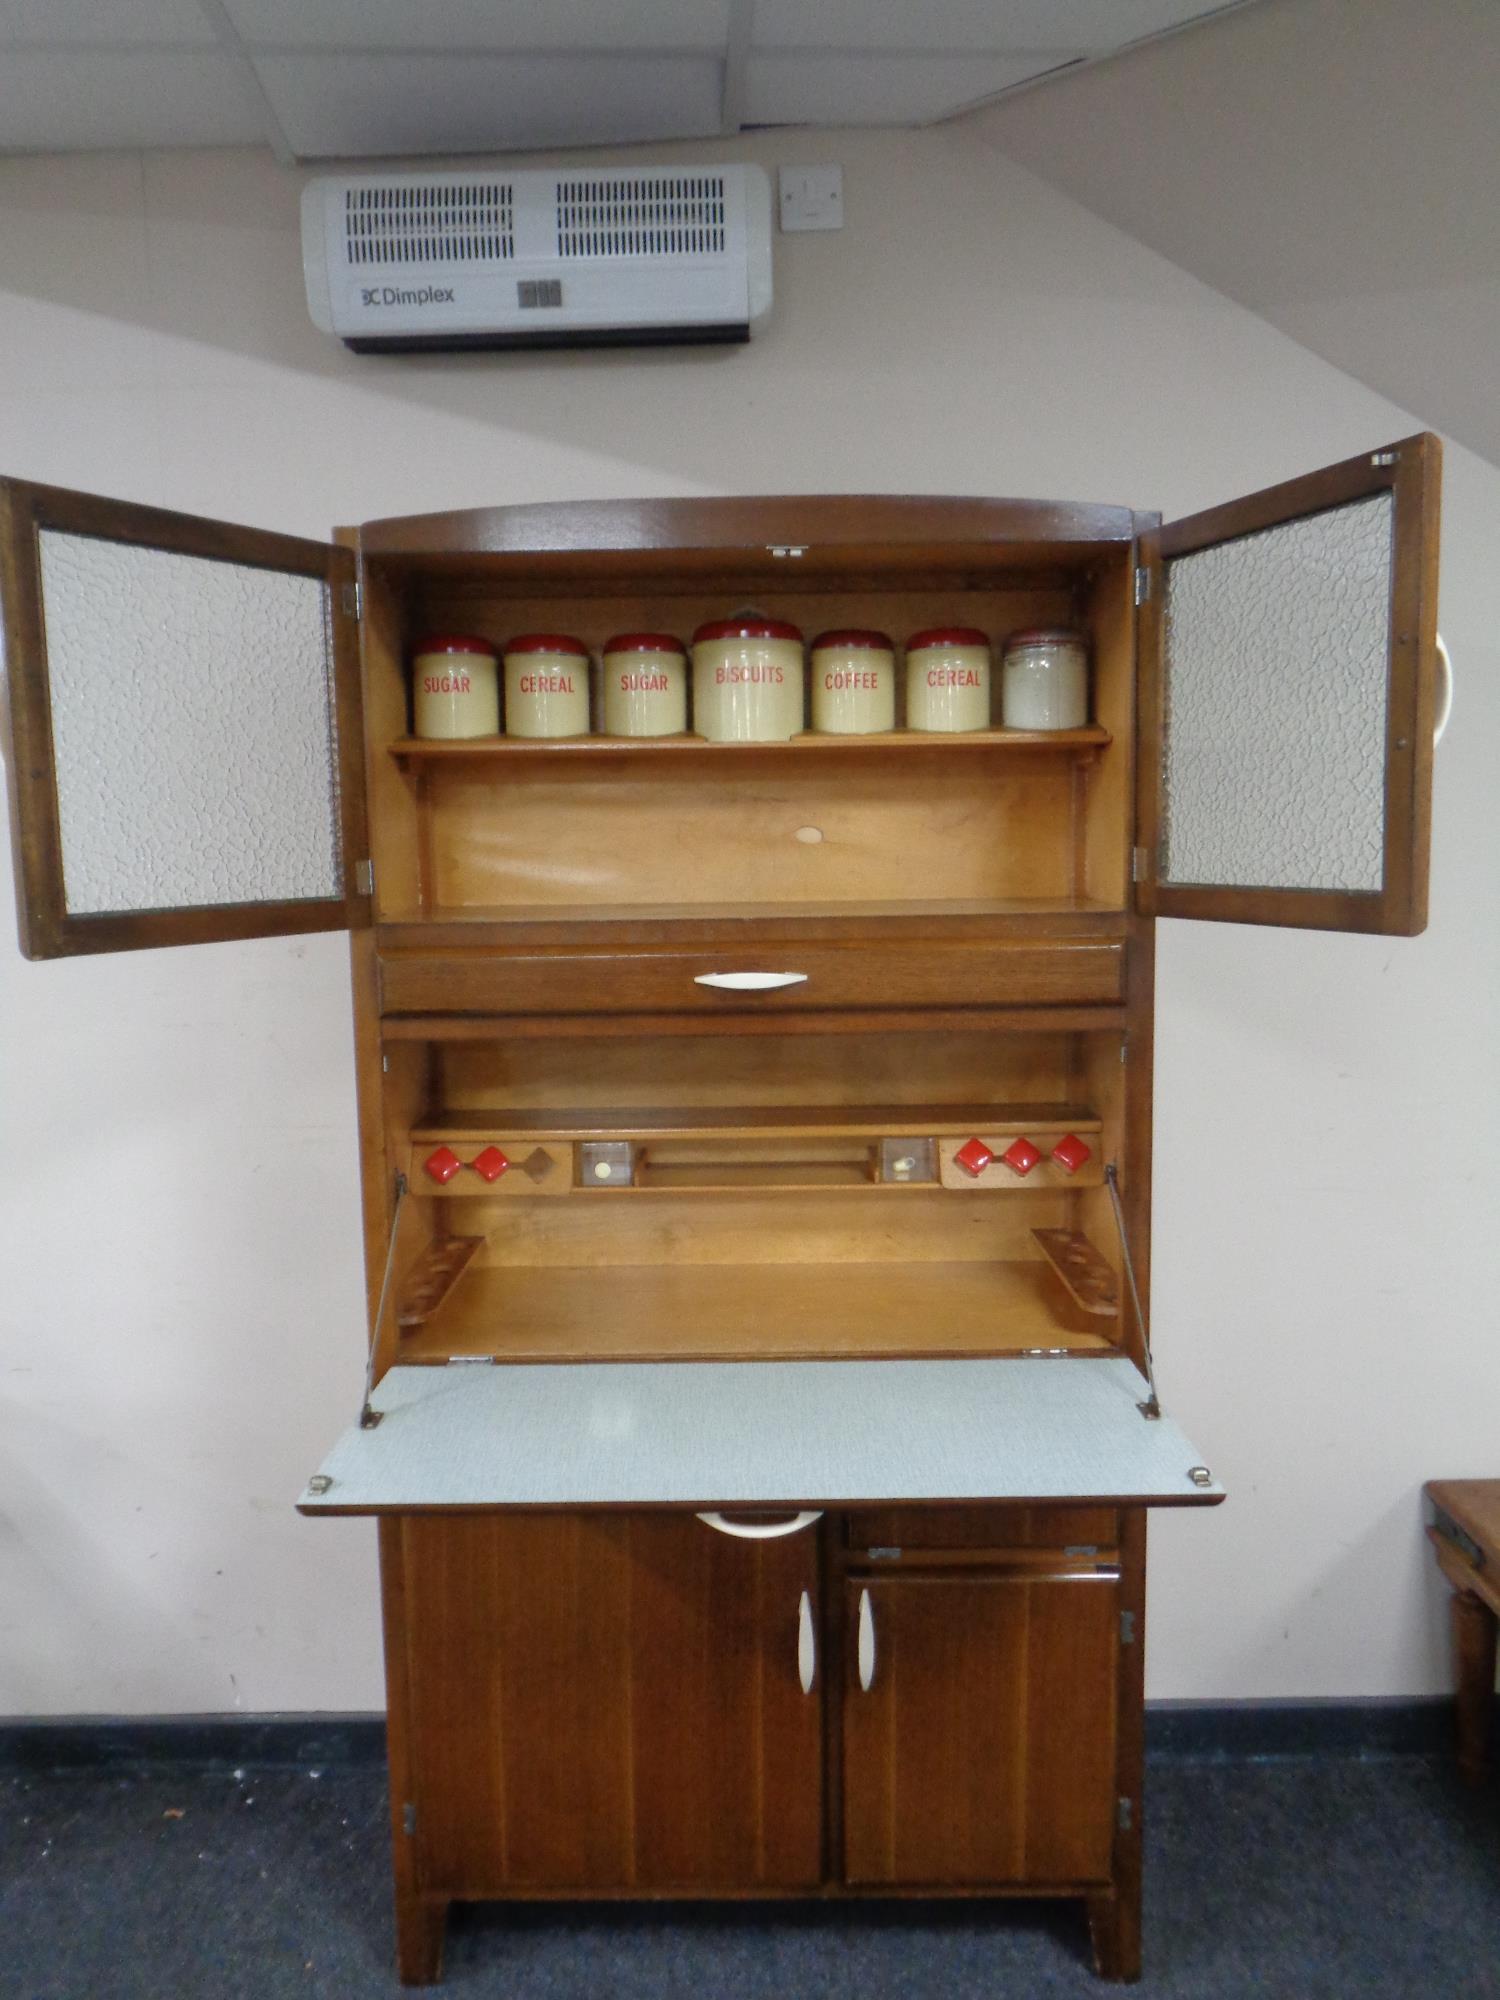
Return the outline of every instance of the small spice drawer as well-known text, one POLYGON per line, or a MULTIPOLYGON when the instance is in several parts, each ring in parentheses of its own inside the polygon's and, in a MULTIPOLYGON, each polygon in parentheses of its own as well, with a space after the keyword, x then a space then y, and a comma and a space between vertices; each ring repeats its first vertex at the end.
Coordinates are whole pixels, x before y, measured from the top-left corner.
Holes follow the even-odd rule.
POLYGON ((380 958, 382 1007, 386 1014, 444 1012, 551 1016, 599 1013, 687 1014, 709 1018, 822 1010, 964 1009, 1118 1002, 1122 993, 1123 946, 1116 938, 1068 937, 1040 940, 785 945, 678 952, 501 951, 471 948, 383 951, 380 958))

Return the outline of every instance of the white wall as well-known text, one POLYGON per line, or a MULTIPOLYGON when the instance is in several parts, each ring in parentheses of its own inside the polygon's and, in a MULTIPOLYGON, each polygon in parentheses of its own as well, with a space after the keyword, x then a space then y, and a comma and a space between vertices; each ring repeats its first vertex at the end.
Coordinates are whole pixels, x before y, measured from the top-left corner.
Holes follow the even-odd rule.
MULTIPOLYGON (((847 229, 779 243, 775 327, 749 351, 378 361, 354 359, 310 329, 300 295, 296 182, 257 154, 9 162, 0 167, 0 462, 11 472, 322 537, 335 522, 444 506, 586 496, 825 489, 995 493, 1128 502, 1179 513, 1402 435, 1418 423, 1004 160, 968 128, 767 139, 735 153, 845 162, 847 229)), ((363 1336, 344 943, 320 937, 30 966, 0 947, 4 1106, 0 1180, 0 1712, 360 1708, 380 1701, 372 1528, 299 1520, 291 1499, 357 1401, 363 1336)), ((1161 927, 1157 1338, 1164 1395, 1232 1491, 1224 1508, 1156 1526, 1149 1689, 1156 1697, 1415 1692, 1442 1684, 1447 1652, 1418 1527, 1421 1478, 1493 1470, 1496 1337, 1486 1321, 1495 1214, 1486 1146, 1500 1119, 1493 1009, 1500 924, 1492 833, 1500 589, 1491 554, 1500 472, 1450 453, 1442 613, 1461 676, 1457 717, 1439 764, 1432 930, 1414 944, 1167 924, 1161 927)))

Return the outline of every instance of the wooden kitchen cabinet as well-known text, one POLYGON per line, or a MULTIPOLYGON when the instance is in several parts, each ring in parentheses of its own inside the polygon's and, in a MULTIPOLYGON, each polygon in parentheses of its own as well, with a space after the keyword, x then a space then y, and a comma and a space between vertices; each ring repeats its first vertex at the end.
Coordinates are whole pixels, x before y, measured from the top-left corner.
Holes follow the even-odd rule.
POLYGON ((369 1327, 349 1343, 351 1428, 301 1496, 305 1513, 380 1518, 399 1963, 408 1981, 436 1978, 453 1899, 586 1895, 1068 1894, 1085 1904, 1102 1973, 1138 1973, 1146 1510, 1223 1497, 1154 1381, 1148 1342, 1154 921, 1158 914, 1410 934, 1424 926, 1432 739, 1440 692, 1435 622, 1438 444, 1419 436, 1171 526, 1125 508, 1010 501, 796 497, 508 508, 371 523, 326 546, 15 482, 0 485, 0 545, 22 948, 36 957, 343 927, 350 931, 369 1327), (699 739, 423 742, 410 735, 407 658, 423 631, 575 631, 595 651, 619 629, 679 632, 747 603, 803 628, 955 625, 1080 627, 1090 642, 1091 713, 1082 729, 710 744, 699 739))

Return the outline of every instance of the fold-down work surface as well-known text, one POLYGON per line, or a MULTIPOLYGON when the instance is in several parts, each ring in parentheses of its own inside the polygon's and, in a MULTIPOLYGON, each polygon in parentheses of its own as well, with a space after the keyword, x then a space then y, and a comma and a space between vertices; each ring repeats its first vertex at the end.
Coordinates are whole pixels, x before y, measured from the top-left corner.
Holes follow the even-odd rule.
POLYGON ((1138 1411, 1146 1383, 1128 1360, 1061 1357, 1021 1359, 396 1367, 384 1377, 373 1399, 381 1423, 344 1433, 297 1504, 306 1513, 369 1513, 437 1508, 765 1505, 875 1501, 1098 1499, 1166 1504, 1216 1501, 1223 1490, 1203 1477, 1201 1457, 1170 1418, 1147 1420, 1138 1411))

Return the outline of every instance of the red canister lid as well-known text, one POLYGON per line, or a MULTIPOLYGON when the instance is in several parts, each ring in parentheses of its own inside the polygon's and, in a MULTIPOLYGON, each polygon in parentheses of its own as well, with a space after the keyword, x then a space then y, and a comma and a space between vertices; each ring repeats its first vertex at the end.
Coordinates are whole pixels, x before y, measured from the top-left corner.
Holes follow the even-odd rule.
POLYGON ((850 649, 894 651, 889 635, 878 631, 853 628, 831 630, 818 635, 811 643, 811 650, 850 649))
POLYGON ((667 652, 685 656, 685 647, 675 636, 660 633, 640 632, 618 634, 607 641, 602 650, 605 655, 629 652, 667 652))
POLYGON ((459 653, 483 655, 494 659, 497 649, 493 643, 478 636, 457 634, 434 634, 422 638, 415 642, 413 649, 414 656, 438 653, 459 653))
POLYGON ((507 640, 504 650, 507 657, 519 654, 560 654, 573 655, 587 659, 589 655, 588 648, 576 637, 545 633, 529 633, 507 640))
POLYGON ((699 627, 693 634, 693 645, 728 639, 766 639, 788 641, 801 645, 804 637, 798 628, 788 623, 754 615, 742 615, 733 618, 707 623, 699 627))
POLYGON ((937 647, 988 647, 989 642, 985 632, 972 628, 931 628, 913 635, 907 642, 907 652, 937 647))
POLYGON ((1065 628, 1033 628, 1019 631, 1009 634, 1004 643, 1007 650, 1014 646, 1045 644, 1085 644, 1083 633, 1076 630, 1065 628))

